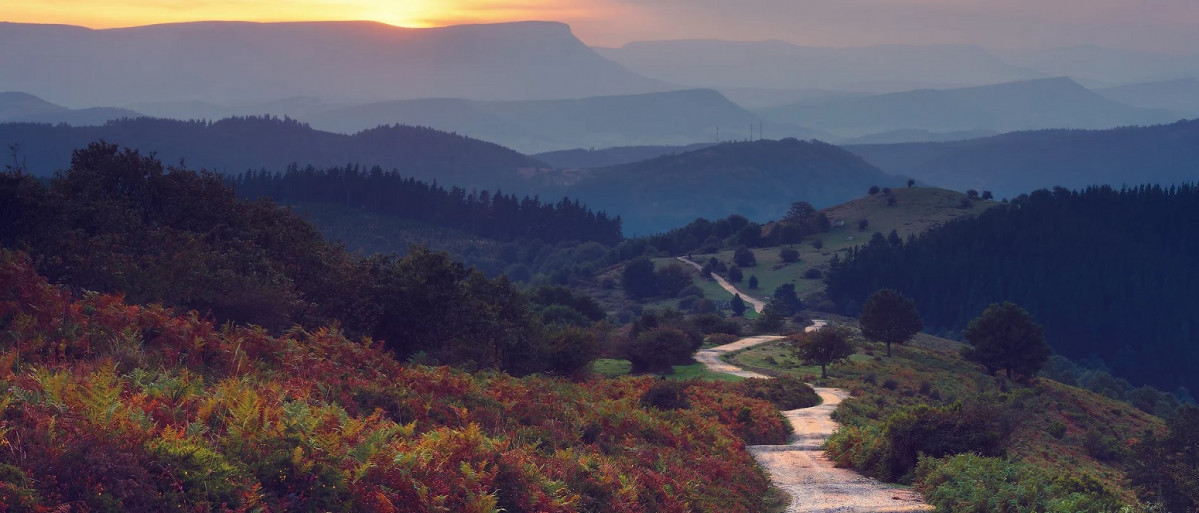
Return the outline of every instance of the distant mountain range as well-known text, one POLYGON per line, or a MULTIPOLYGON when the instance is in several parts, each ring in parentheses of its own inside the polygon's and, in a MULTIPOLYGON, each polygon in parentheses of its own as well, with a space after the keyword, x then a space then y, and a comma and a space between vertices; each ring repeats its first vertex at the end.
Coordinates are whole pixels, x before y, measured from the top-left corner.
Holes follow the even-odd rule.
POLYGON ((218 104, 246 104, 291 97, 311 97, 355 103, 413 98, 450 97, 481 99, 550 99, 649 92, 667 89, 664 84, 636 75, 600 56, 577 39, 566 24, 533 22, 409 29, 371 22, 314 22, 286 23, 203 22, 98 30, 72 26, 0 23, 0 83, 0 90, 27 91, 66 105, 122 105, 164 102, 206 102, 218 104))
MULTIPOLYGON (((596 97, 568 100, 516 101, 501 102, 446 99, 406 100, 337 108, 300 117, 320 129, 349 133, 387 123, 398 123, 432 127, 491 141, 525 152, 540 152, 582 147, 600 148, 633 145, 678 145, 734 139, 748 139, 751 125, 757 125, 761 119, 713 90, 685 90, 650 94, 596 97)), ((772 123, 771 127, 773 137, 823 137, 827 134, 783 123, 772 123)))
POLYGON ((957 190, 991 190, 997 198, 1012 197, 1041 188, 1060 186, 1074 189, 1092 185, 1108 184, 1118 188, 1122 185, 1164 184, 1199 181, 1199 119, 1165 125, 1090 131, 1082 130, 1048 130, 1011 133, 992 137, 956 142, 850 146, 845 148, 888 173, 907 175, 922 181, 957 190))
POLYGON ((1098 89, 1096 92, 1110 99, 1137 107, 1166 110, 1183 114, 1187 117, 1199 117, 1199 81, 1194 78, 1185 78, 1166 81, 1147 83, 1142 83, 1098 89))
POLYGON ((696 87, 791 90, 810 89, 858 92, 890 92, 929 87, 958 87, 1024 80, 1045 77, 1043 73, 1013 66, 996 57, 982 47, 963 45, 938 45, 922 46, 888 45, 853 48, 804 47, 781 41, 746 42, 713 40, 634 41, 620 48, 596 48, 597 52, 636 73, 670 83, 696 87))
POLYGON ((1104 87, 1124 84, 1165 81, 1187 77, 1199 77, 1199 52, 1188 55, 1177 55, 1118 49, 1088 45, 1028 51, 1001 51, 1001 58, 1017 66, 1038 71, 1049 76, 1068 76, 1091 87, 1104 87))
POLYGON ((81 109, 71 109, 50 103, 30 94, 18 92, 0 92, 0 122, 26 122, 58 124, 63 123, 78 126, 101 125, 110 120, 128 117, 139 117, 139 113, 126 109, 103 107, 96 107, 81 109))
POLYGON ((905 178, 888 175, 856 156, 838 147, 821 142, 786 139, 722 144, 634 163, 586 171, 570 185, 544 189, 551 193, 576 197, 591 207, 622 215, 625 235, 644 235, 683 226, 699 217, 714 219, 739 214, 759 223, 780 218, 794 201, 806 201, 819 208, 834 205, 862 195, 872 185, 897 187, 905 183, 905 178))
POLYGON ((357 164, 367 167, 378 165, 387 170, 395 169, 405 175, 450 186, 492 188, 525 183, 535 170, 547 166, 532 158, 495 144, 429 129, 401 126, 381 127, 350 136, 319 131, 296 121, 260 118, 234 118, 213 122, 178 121, 146 118, 117 121, 96 127, 76 127, 21 123, 0 124, 0 145, 19 145, 18 156, 34 175, 45 176, 68 166, 72 151, 100 139, 147 153, 154 153, 163 163, 174 164, 182 161, 190 168, 233 174, 251 170, 283 171, 290 165, 325 167, 357 164))
POLYGON ((617 147, 598 149, 580 149, 562 150, 535 154, 533 157, 557 169, 602 168, 643 161, 667 155, 672 155, 702 149, 712 146, 716 143, 699 143, 685 146, 639 146, 617 147))
POLYGON ((757 111, 768 119, 777 122, 798 124, 848 137, 911 129, 944 132, 987 130, 998 132, 1050 128, 1107 128, 1124 125, 1161 123, 1177 120, 1181 115, 1162 110, 1136 108, 1106 98, 1067 78, 1054 78, 957 89, 929 89, 887 94, 820 99, 757 111))

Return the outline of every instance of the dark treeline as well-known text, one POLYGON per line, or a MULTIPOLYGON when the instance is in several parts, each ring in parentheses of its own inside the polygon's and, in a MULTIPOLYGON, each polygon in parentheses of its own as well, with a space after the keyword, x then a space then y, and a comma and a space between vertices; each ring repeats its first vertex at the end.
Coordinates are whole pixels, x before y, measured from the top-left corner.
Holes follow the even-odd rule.
POLYGON ((894 288, 915 300, 929 332, 959 332, 990 303, 1010 300, 1026 308, 1045 328, 1046 338, 1056 351, 1072 358, 1101 357, 1116 375, 1169 390, 1199 387, 1199 377, 1194 371, 1199 362, 1199 269, 1194 260, 1199 251, 1199 188, 1192 184, 1173 187, 1145 186, 1116 190, 1107 186, 1075 191, 1058 188, 1038 191, 987 211, 978 217, 953 222, 903 243, 876 237, 870 244, 851 253, 845 261, 835 262, 828 279, 829 296, 847 313, 855 314, 868 294, 880 288, 894 288))
POLYGON ((499 368, 518 375, 536 372, 573 373, 583 368, 595 353, 596 335, 587 328, 597 316, 590 301, 559 290, 522 292, 504 276, 490 278, 444 254, 417 247, 404 256, 381 254, 362 258, 329 241, 307 220, 267 199, 240 199, 220 175, 164 166, 158 159, 102 142, 74 152, 69 167, 57 173, 46 185, 13 165, 0 174, 0 247, 26 252, 40 274, 79 293, 90 291, 122 294, 132 304, 157 303, 195 311, 215 321, 257 325, 277 333, 297 326, 312 329, 335 324, 350 337, 367 336, 382 342, 400 357, 420 355, 438 362, 478 368, 499 368))
POLYGON ((264 171, 242 173, 231 179, 239 194, 249 198, 268 197, 282 203, 331 203, 454 229, 500 241, 540 239, 548 244, 565 241, 596 242, 610 246, 622 241, 620 216, 610 217, 604 212, 594 212, 577 202, 565 197, 557 203, 542 203, 538 197, 520 197, 500 191, 468 191, 456 186, 449 189, 402 176, 396 171, 384 171, 378 166, 365 170, 356 165, 318 169, 310 165, 302 169, 293 163, 284 174, 264 171))

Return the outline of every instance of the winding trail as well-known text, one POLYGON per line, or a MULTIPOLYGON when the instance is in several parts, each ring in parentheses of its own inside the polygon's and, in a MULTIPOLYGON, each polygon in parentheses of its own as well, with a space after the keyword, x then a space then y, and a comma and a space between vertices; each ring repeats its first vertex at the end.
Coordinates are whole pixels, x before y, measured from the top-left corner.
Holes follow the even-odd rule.
MULTIPOLYGON (((822 445, 838 426, 831 418, 831 413, 849 393, 842 389, 813 387, 824 401, 818 406, 782 412, 795 429, 788 445, 764 445, 748 446, 749 450, 770 476, 775 485, 789 494, 793 500, 786 511, 792 513, 859 512, 878 513, 895 513, 933 510, 916 492, 879 482, 848 469, 838 468, 823 454, 822 445)), ((713 371, 727 373, 749 378, 767 378, 768 376, 744 370, 719 360, 721 356, 730 352, 782 338, 778 336, 758 336, 742 339, 733 343, 697 352, 695 358, 713 371)), ((809 332, 817 330, 825 325, 825 321, 816 321, 816 325, 805 328, 809 332)))
MULTIPOLYGON (((738 295, 758 313, 761 313, 765 307, 765 302, 752 297, 739 290, 724 278, 714 272, 709 275, 725 290, 734 295, 738 295)), ((679 256, 675 259, 694 267, 702 273, 703 266, 683 256, 679 256)))

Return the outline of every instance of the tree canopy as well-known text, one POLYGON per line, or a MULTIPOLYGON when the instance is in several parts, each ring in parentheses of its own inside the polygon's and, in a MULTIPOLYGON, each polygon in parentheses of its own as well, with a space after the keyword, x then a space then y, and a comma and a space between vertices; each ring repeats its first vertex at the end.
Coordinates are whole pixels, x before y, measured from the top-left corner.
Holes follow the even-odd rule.
POLYGON ((859 320, 863 335, 869 339, 886 342, 887 356, 891 357, 891 343, 904 344, 923 328, 923 323, 912 300, 891 289, 880 289, 869 297, 863 307, 859 320))
POLYGON ((1022 307, 1010 302, 990 305, 979 317, 970 322, 963 334, 965 338, 973 347, 963 351, 965 357, 982 365, 992 374, 1000 370, 1005 370, 1009 378, 1013 375, 1030 377, 1035 375, 1049 358, 1051 351, 1044 338, 1042 328, 1022 307))
POLYGON ((849 334, 847 330, 838 326, 825 326, 816 331, 799 335, 792 339, 795 355, 806 364, 821 366, 821 379, 827 379, 827 366, 846 360, 853 354, 854 350, 849 340, 849 334))

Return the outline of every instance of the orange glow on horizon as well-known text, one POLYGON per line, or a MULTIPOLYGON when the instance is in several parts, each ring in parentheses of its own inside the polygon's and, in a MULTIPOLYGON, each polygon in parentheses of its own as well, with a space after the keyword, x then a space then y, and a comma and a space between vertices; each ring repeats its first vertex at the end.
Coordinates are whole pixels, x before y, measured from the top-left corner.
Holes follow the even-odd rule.
POLYGON ((190 0, 120 0, 100 1, 78 0, 8 0, 0 21, 75 25, 98 29, 199 21, 240 21, 263 22, 314 21, 374 21, 402 27, 423 28, 475 23, 492 23, 531 20, 550 20, 592 18, 604 9, 601 2, 590 8, 583 8, 571 0, 558 0, 517 2, 490 0, 300 0, 285 2, 266 2, 255 0, 216 0, 201 2, 190 0))

